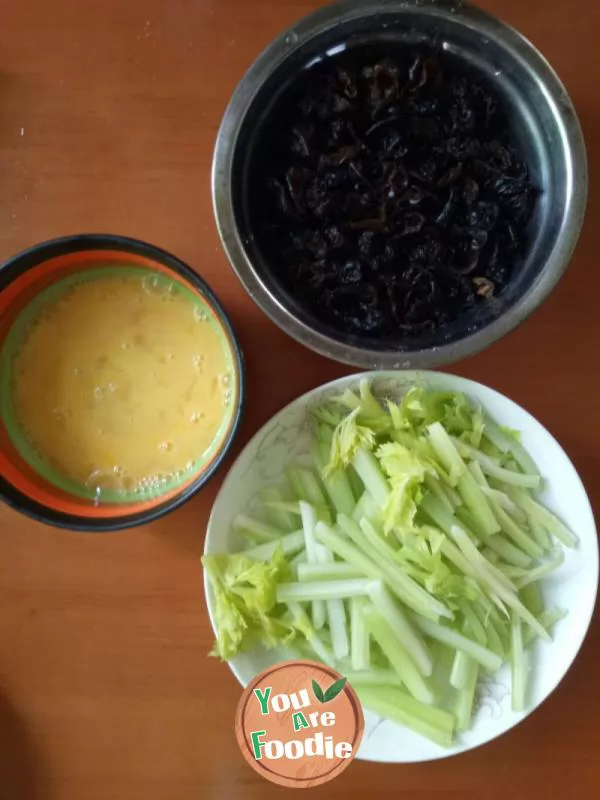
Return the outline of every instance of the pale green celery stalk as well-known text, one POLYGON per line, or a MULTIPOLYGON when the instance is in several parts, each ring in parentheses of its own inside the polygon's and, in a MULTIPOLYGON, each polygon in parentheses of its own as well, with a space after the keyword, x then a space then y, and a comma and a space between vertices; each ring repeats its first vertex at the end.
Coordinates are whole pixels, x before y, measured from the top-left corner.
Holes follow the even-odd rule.
POLYGON ((360 522, 363 517, 368 519, 375 524, 379 525, 382 518, 381 509, 368 491, 364 491, 351 515, 345 515, 351 517, 356 524, 360 524, 360 522))
MULTIPOLYGON (((311 505, 301 500, 299 504, 300 508, 303 529, 308 563, 314 564, 319 563, 319 559, 317 549, 317 541, 315 537, 315 527, 317 520, 316 512, 311 505)), ((325 624, 326 618, 326 605, 316 597, 312 601, 312 618, 314 629, 319 630, 325 624)))
POLYGON ((415 629, 404 613, 394 601, 386 589, 381 583, 377 584, 373 583, 369 592, 369 596, 373 604, 394 632, 413 661, 422 676, 427 677, 432 674, 433 666, 430 654, 421 636, 415 629))
MULTIPOLYGON (((568 612, 562 609, 553 607, 541 613, 539 617, 539 622, 546 629, 552 629, 554 625, 566 617, 568 612)), ((532 629, 528 629, 523 632, 523 642, 525 647, 527 646, 536 638, 537 634, 532 629)))
POLYGON ((365 486, 354 468, 350 464, 345 471, 354 497, 358 498, 362 495, 365 490, 365 486))
MULTIPOLYGON (((453 514, 448 512, 444 504, 436 497, 430 494, 426 494, 423 498, 420 505, 419 510, 424 513, 431 520, 445 533, 450 535, 451 529, 454 525, 458 524, 458 518, 453 514)), ((465 530, 472 538, 476 538, 474 533, 469 529, 465 530)))
POLYGON ((356 671, 368 670, 370 666, 370 639, 363 615, 363 610, 365 602, 363 598, 355 597, 350 600, 350 631, 351 653, 351 661, 352 669, 356 671))
POLYGON ((487 623, 486 627, 487 639, 487 647, 499 656, 504 660, 506 655, 506 651, 501 638, 496 628, 496 623, 490 619, 487 623))
POLYGON ((530 517, 526 518, 527 522, 532 535, 539 545, 546 551, 552 550, 552 543, 549 534, 543 525, 530 517))
POLYGON ((402 682, 398 675, 392 670, 376 669, 369 668, 358 671, 354 671, 350 663, 347 668, 343 663, 338 662, 337 667, 347 679, 350 685, 354 687, 355 683, 366 687, 397 686, 401 686, 402 682))
POLYGON ((513 613, 511 617, 511 707, 513 711, 520 712, 524 710, 525 704, 526 678, 526 662, 524 650, 521 622, 517 614, 513 613))
POLYGON ((418 700, 431 705, 434 701, 434 695, 426 683, 398 637, 386 620, 374 606, 364 608, 363 613, 368 631, 380 647, 393 668, 402 680, 409 693, 418 700))
POLYGON ((312 505, 316 513, 318 518, 329 524, 331 523, 331 515, 327 501, 318 480, 312 471, 304 468, 299 468, 298 473, 304 489, 304 493, 308 503, 312 505))
POLYGON ((471 671, 469 666, 475 662, 471 658, 471 657, 462 651, 458 650, 455 652, 449 681, 451 686, 458 690, 464 689, 471 671))
POLYGON ((574 547, 579 541, 577 536, 571 532, 563 522, 551 512, 531 498, 527 492, 514 489, 508 494, 524 512, 532 519, 539 523, 567 547, 574 547))
POLYGON ((338 524, 342 530, 379 568, 386 581, 392 588, 395 594, 408 606, 419 613, 436 620, 441 616, 452 618, 452 614, 444 604, 437 600, 405 573, 394 557, 394 552, 381 537, 376 534, 365 519, 366 525, 361 529, 348 518, 343 515, 339 515, 338 524))
POLYGON ((545 606, 539 583, 531 583, 521 588, 519 593, 522 601, 524 604, 534 616, 539 618, 542 613, 543 613, 545 606))
POLYGON ((325 491, 335 512, 351 515, 356 507, 356 501, 352 492, 348 478, 344 470, 340 468, 333 469, 325 476, 323 471, 329 460, 329 447, 324 443, 317 444, 318 452, 318 464, 321 474, 321 479, 323 483, 325 491))
POLYGON ((487 645, 487 639, 486 630, 472 609, 469 601, 463 601, 460 606, 464 616, 466 625, 474 639, 484 646, 487 645))
POLYGON ((448 699, 452 689, 449 682, 455 651, 438 641, 432 640, 429 643, 429 649, 433 664, 433 674, 429 680, 436 696, 436 706, 446 708, 448 704, 448 699))
POLYGON ((353 411, 361 406, 361 400, 355 392, 347 388, 343 393, 333 398, 333 402, 343 406, 351 411, 353 411))
POLYGON ((442 504, 447 512, 454 515, 454 506, 446 493, 442 484, 437 478, 429 473, 426 473, 425 478, 425 485, 429 490, 442 504))
POLYGON ((284 555, 288 557, 304 548, 305 541, 302 529, 282 536, 277 540, 256 546, 244 552, 244 555, 258 561, 269 561, 273 556, 278 547, 282 549, 284 555))
POLYGON ((466 467, 457 449, 441 423, 436 422, 428 426, 427 430, 428 436, 428 441, 436 456, 447 471, 449 476, 449 484, 454 487, 457 486, 460 478, 466 471, 466 467))
POLYGON ((562 550, 557 552, 554 558, 544 563, 540 564, 523 577, 519 578, 516 582, 517 587, 521 589, 526 586, 541 580, 547 577, 558 569, 564 562, 564 555, 562 550))
MULTIPOLYGON (((519 587, 519 580, 528 575, 528 570, 512 565, 493 561, 500 571, 514 583, 517 588, 519 587)), ((489 558, 487 552, 482 551, 482 555, 487 558, 489 558)))
POLYGON ((500 466, 494 459, 473 447, 454 437, 452 440, 461 456, 478 462, 482 470, 485 474, 498 479, 507 484, 527 488, 536 489, 540 487, 541 483, 541 479, 538 475, 522 473, 510 470, 500 466))
POLYGON ((289 511, 283 509, 283 505, 286 501, 279 487, 269 486, 260 491, 259 496, 264 509, 267 520, 270 524, 286 532, 291 532, 296 529, 298 521, 296 516, 289 511))
MULTIPOLYGON (((306 565, 306 552, 304 548, 289 560, 289 564, 293 571, 294 576, 295 575, 297 580, 299 580, 298 576, 298 572, 299 568, 306 565)), ((304 543, 304 536, 303 541, 304 543)))
POLYGON ((500 558, 499 554, 487 546, 482 548, 481 552, 484 557, 494 565, 498 565, 500 558))
POLYGON ((280 539, 284 532, 279 529, 258 520, 256 520, 245 514, 239 512, 234 519, 232 525, 233 529, 238 535, 249 538, 256 543, 262 543, 271 542, 280 539))
POLYGON ((308 502, 303 483, 300 477, 298 466, 290 465, 285 470, 285 474, 292 491, 295 500, 308 502))
POLYGON ((344 599, 359 596, 367 596, 372 583, 371 579, 351 579, 347 580, 309 582, 292 582, 278 585, 276 589, 277 602, 313 602, 317 600, 344 599))
POLYGON ((449 646, 456 650, 461 650, 470 656, 487 670, 494 673, 502 664, 502 659, 489 649, 468 638, 451 628, 414 615, 413 620, 416 626, 427 636, 449 646))
POLYGON ((353 466, 361 480, 376 502, 383 507, 387 501, 391 492, 389 484, 380 468, 376 458, 370 451, 360 447, 357 450, 353 460, 353 466))
POLYGON ((333 667, 335 663, 333 654, 329 648, 319 637, 313 630, 309 619, 299 602, 289 601, 287 605, 293 620, 299 629, 305 632, 306 641, 320 660, 328 665, 333 667))
POLYGON ((484 437, 486 438, 503 453, 510 452, 524 473, 539 476, 540 473, 534 461, 520 442, 513 437, 506 433, 495 423, 490 419, 486 417, 484 427, 484 437))
POLYGON ((478 461, 471 461, 468 465, 469 470, 478 484, 481 488, 486 497, 493 499, 508 513, 516 519, 519 523, 524 524, 527 522, 527 517, 518 507, 505 492, 492 488, 489 484, 478 461))
POLYGON ((490 498, 490 503, 503 533, 507 536, 523 551, 528 555, 535 559, 543 557, 544 552, 540 545, 531 538, 527 534, 500 506, 494 498, 490 498))
MULTIPOLYGON (((350 651, 350 645, 348 637, 348 630, 346 614, 346 610, 342 599, 330 599, 326 601, 327 616, 329 623, 329 630, 331 635, 333 652, 336 660, 346 657, 350 651)), ((329 566, 334 566, 334 557, 330 550, 320 543, 317 543, 317 552, 318 558, 322 565, 329 566)))
POLYGON ((443 483, 436 478, 435 475, 431 475, 428 471, 425 475, 425 485, 429 490, 441 503, 449 514, 454 514, 455 505, 453 502, 453 497, 446 489, 443 483))
POLYGON ((496 534, 486 539, 486 546, 494 552, 506 562, 518 567, 526 568, 531 565, 532 561, 531 557, 527 555, 501 535, 496 534))
MULTIPOLYGON (((473 516, 470 510, 463 504, 461 507, 457 508, 455 513, 457 518, 466 530, 470 531, 470 532, 478 530, 478 522, 473 516)), ((477 535, 472 538, 479 538, 477 535)))
POLYGON ((361 412, 364 416, 374 418, 376 419, 383 416, 387 417, 388 415, 379 402, 372 393, 370 386, 370 382, 366 377, 360 380, 359 388, 361 405, 361 412))
POLYGON ((458 491, 477 524, 477 532, 484 538, 500 531, 500 525, 496 519, 487 499, 469 471, 465 471, 459 479, 457 486, 458 491))
MULTIPOLYGON (((367 556, 362 548, 358 547, 322 523, 318 523, 315 530, 317 538, 339 557, 362 570, 368 577, 377 580, 383 580, 397 597, 411 607, 415 606, 415 610, 429 618, 437 620, 440 616, 436 610, 438 603, 432 609, 429 603, 417 602, 411 597, 407 598, 407 592, 404 587, 407 576, 381 559, 376 564, 371 557, 367 556)), ((445 611, 446 615, 451 612, 445 611)))
POLYGON ((465 668, 465 675, 464 686, 457 692, 453 706, 453 709, 456 722, 456 730, 462 732, 469 729, 471 722, 476 691, 477 682, 479 674, 479 665, 474 661, 470 659, 465 668))
POLYGON ((499 570, 487 561, 475 547, 465 533, 457 526, 452 529, 452 534, 463 552, 477 571, 477 579, 486 586, 488 590, 513 610, 544 639, 550 639, 548 634, 533 615, 527 609, 519 599, 514 586, 499 570))
POLYGON ((448 747, 453 743, 454 721, 453 715, 429 705, 420 703, 400 689, 391 686, 379 687, 364 685, 354 681, 352 684, 364 708, 369 710, 381 717, 389 719, 411 730, 444 747, 448 747))
POLYGON ((342 562, 336 562, 332 563, 319 563, 315 564, 305 563, 298 564, 298 580, 302 582, 307 581, 321 581, 358 578, 365 577, 365 572, 350 564, 342 562))

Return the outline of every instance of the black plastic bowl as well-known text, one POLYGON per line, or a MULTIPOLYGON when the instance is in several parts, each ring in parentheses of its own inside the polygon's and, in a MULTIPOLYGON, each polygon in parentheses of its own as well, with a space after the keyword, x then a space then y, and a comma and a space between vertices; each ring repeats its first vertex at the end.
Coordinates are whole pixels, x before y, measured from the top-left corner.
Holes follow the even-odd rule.
POLYGON ((4 399, 0 407, 0 496, 8 505, 38 520, 55 526, 84 531, 112 531, 147 523, 182 505, 207 483, 228 453, 239 426, 245 398, 243 358, 240 347, 226 313, 205 281, 181 261, 157 247, 130 238, 101 234, 88 234, 57 239, 36 246, 12 258, 0 268, 0 379, 3 387, 2 398, 8 397, 9 371, 4 344, 15 319, 39 291, 90 267, 111 266, 150 269, 164 274, 170 283, 179 283, 201 297, 230 354, 233 375, 230 411, 206 460, 177 486, 165 492, 128 501, 95 503, 94 498, 61 485, 35 467, 10 431, 8 406, 4 399))
POLYGON ((582 226, 587 196, 587 168, 585 146, 576 113, 563 85, 541 54, 515 30, 466 3, 407 0, 347 0, 317 11, 277 38, 258 59, 240 83, 225 114, 217 140, 213 165, 213 204, 219 232, 231 264, 249 294, 267 315, 289 334, 312 349, 339 361, 369 368, 430 367, 447 363, 481 350, 518 325, 546 298, 568 265, 582 226), (276 125, 281 99, 308 65, 358 44, 405 43, 433 41, 461 66, 495 88, 502 97, 518 147, 528 163, 532 179, 539 192, 528 232, 529 241, 524 260, 501 296, 437 330, 412 338, 378 340, 328 327, 310 313, 281 284, 261 250, 260 239, 253 226, 252 204, 259 201, 251 189, 251 177, 259 160, 261 135, 267 126, 276 125))

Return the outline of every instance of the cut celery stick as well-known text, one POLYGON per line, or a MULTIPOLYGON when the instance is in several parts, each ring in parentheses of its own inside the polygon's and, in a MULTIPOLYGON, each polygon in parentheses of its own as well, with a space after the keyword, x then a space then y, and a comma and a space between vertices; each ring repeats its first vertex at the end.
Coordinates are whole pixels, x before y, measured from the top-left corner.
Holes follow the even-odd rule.
POLYGON ((353 462, 353 466, 364 485, 378 504, 383 507, 387 501, 391 492, 389 484, 387 480, 383 474, 375 457, 372 453, 361 447, 357 449, 353 462))
POLYGON ((557 570, 564 562, 564 553, 559 549, 554 558, 539 565, 528 572, 527 574, 516 581, 517 588, 521 589, 529 584, 531 584, 547 577, 557 570))
POLYGON ((519 593, 522 601, 524 604, 534 616, 539 618, 544 610, 544 602, 540 588, 538 583, 531 583, 521 588, 519 593))
POLYGON ((463 688, 457 692, 453 706, 453 709, 456 722, 456 730, 460 732, 465 731, 469 728, 471 722, 479 670, 478 664, 470 659, 465 669, 466 669, 465 679, 463 688))
POLYGON ((321 581, 347 579, 366 577, 364 571, 359 569, 351 564, 340 562, 332 563, 319 563, 315 564, 303 563, 298 566, 298 581, 321 581))
MULTIPOLYGON (((301 500, 299 504, 300 508, 302 522, 308 563, 315 564, 319 562, 317 550, 317 542, 315 536, 315 526, 317 519, 315 510, 311 505, 301 500)), ((317 598, 312 598, 312 618, 314 629, 319 630, 325 624, 326 618, 326 605, 317 598)))
POLYGON ((448 748, 453 742, 454 720, 453 715, 432 706, 420 703, 400 689, 390 686, 378 687, 361 684, 354 681, 353 686, 364 708, 371 711, 381 717, 389 719, 408 728, 434 742, 448 748))
POLYGON ((540 487, 541 481, 539 475, 531 474, 525 474, 513 471, 500 466, 494 459, 460 440, 455 438, 451 439, 462 457, 477 461, 485 474, 503 481, 507 484, 527 488, 531 488, 535 489, 540 487))
POLYGON ((484 427, 484 437, 486 438, 503 453, 511 453, 524 473, 534 475, 540 474, 536 464, 520 442, 513 437, 506 433, 495 423, 486 416, 484 427))
POLYGON ((295 582, 278 584, 276 591, 277 602, 313 602, 319 600, 324 601, 330 599, 345 599, 358 596, 367 596, 373 580, 367 579, 351 579, 345 580, 310 582, 295 582))
MULTIPOLYGON (((539 622, 546 629, 552 629, 555 624, 556 624, 567 616, 567 612, 565 610, 557 608, 551 608, 541 613, 539 617, 539 622)), ((524 646, 527 646, 536 638, 537 634, 530 628, 523 632, 523 640, 524 646)))
POLYGON ((458 450, 444 428, 439 422, 435 422, 427 427, 428 439, 429 443, 443 467, 447 470, 449 477, 449 482, 452 487, 456 487, 460 478, 466 471, 466 467, 462 459, 458 450))
POLYGON ((298 468, 298 475, 302 484, 305 496, 308 503, 312 505, 318 518, 329 524, 331 521, 331 515, 327 500, 316 476, 311 470, 303 468, 298 468))
POLYGON ((494 565, 487 561, 465 532, 460 526, 453 526, 450 533, 467 559, 474 570, 477 577, 484 577, 488 572, 499 583, 507 589, 511 591, 516 591, 516 585, 508 578, 494 565))
POLYGON ((490 672, 494 672, 499 669, 502 664, 502 659, 496 654, 487 648, 464 636, 453 629, 420 617, 413 615, 414 624, 427 636, 453 648, 465 652, 490 672))
POLYGON ((270 486, 263 489, 259 494, 266 518, 269 523, 285 532, 292 532, 298 527, 298 520, 296 516, 288 510, 283 510, 283 504, 286 502, 280 489, 274 486, 270 486))
POLYGON ((503 536, 499 534, 495 534, 486 540, 486 547, 492 550, 501 558, 508 563, 518 567, 527 568, 532 562, 532 558, 525 553, 510 542, 503 536))
POLYGON ((467 684, 468 679, 471 672, 470 665, 476 663, 463 651, 457 650, 454 657, 449 682, 455 689, 460 690, 464 689, 467 684))
MULTIPOLYGON (((301 566, 306 566, 306 550, 303 548, 294 556, 290 559, 289 563, 297 576, 298 570, 301 566)), ((303 541, 304 543, 304 536, 303 541)))
POLYGON ((541 558, 544 552, 538 543, 528 536, 500 505, 495 499, 491 498, 489 500, 497 520, 503 533, 507 536, 523 551, 528 555, 535 559, 541 558))
POLYGON ((449 514, 454 514, 454 509, 455 507, 451 501, 442 484, 436 477, 428 473, 425 476, 425 485, 434 496, 440 501, 449 514))
POLYGON ((364 602, 363 598, 355 597, 350 600, 350 610, 351 630, 350 634, 351 648, 351 661, 352 669, 356 671, 368 670, 370 663, 370 639, 363 615, 364 602))
POLYGON ((528 516, 545 527, 546 529, 567 547, 574 547, 578 542, 578 537, 570 531, 562 521, 550 511, 532 499, 528 492, 513 489, 508 495, 523 509, 528 516))
POLYGON ((240 513, 234 519, 232 525, 233 529, 238 535, 246 537, 259 544, 275 541, 281 538, 283 531, 268 524, 254 519, 246 514, 240 513))
POLYGON ((349 662, 347 667, 344 662, 337 662, 337 667, 347 679, 350 684, 354 687, 355 683, 366 687, 369 686, 401 686, 402 682, 397 673, 390 669, 368 668, 357 671, 353 671, 349 662))
POLYGON ((536 619, 527 609, 519 599, 514 586, 496 567, 488 562, 474 546, 465 533, 456 526, 452 530, 452 534, 463 552, 477 571, 477 578, 496 596, 505 604, 518 613, 520 617, 538 633, 544 639, 550 639, 548 634, 536 619))
POLYGON ((369 519, 373 524, 380 525, 382 518, 381 509, 368 491, 364 491, 351 515, 345 515, 351 517, 356 524, 360 524, 360 521, 363 517, 369 519))
MULTIPOLYGON (((326 603, 327 616, 329 623, 329 629, 331 636, 333 653, 336 660, 346 657, 349 653, 349 644, 347 623, 345 606, 342 599, 329 599, 325 601, 326 603)), ((334 557, 330 550, 320 543, 316 543, 317 555, 321 565, 334 567, 334 557)))
POLYGON ((321 472, 321 479, 332 508, 338 513, 344 513, 352 516, 356 503, 346 472, 340 468, 336 468, 332 470, 325 476, 323 472, 329 460, 328 449, 327 445, 323 443, 320 446, 319 465, 321 472))
POLYGON ((359 498, 366 490, 364 485, 362 481, 355 470, 352 465, 349 465, 345 471, 353 494, 355 498, 359 498))
POLYGON ((513 711, 520 712, 524 710, 525 704, 526 678, 526 665, 521 625, 520 619, 516 613, 513 613, 511 617, 511 707, 513 711))
MULTIPOLYGON (((452 614, 447 607, 433 597, 404 572, 400 566, 394 562, 393 557, 387 556, 381 548, 389 546, 378 536, 379 544, 375 546, 369 537, 370 530, 368 524, 363 531, 344 515, 339 515, 338 520, 339 526, 368 557, 374 563, 378 566, 396 595, 407 605, 414 610, 425 615, 429 618, 436 619, 440 616, 452 618, 452 614)), ((389 548, 390 554, 394 552, 389 548)))
POLYGON ((468 628, 467 634, 468 632, 477 641, 484 646, 487 645, 487 635, 484 627, 478 618, 468 601, 461 603, 461 609, 464 615, 466 624, 468 628))
POLYGON ((531 532, 532 536, 535 540, 542 548, 545 551, 550 551, 552 547, 550 536, 544 526, 534 519, 525 515, 527 523, 531 532))
POLYGON ((380 583, 373 583, 369 592, 369 596, 374 606, 393 630, 422 675, 426 677, 431 675, 433 671, 433 664, 426 645, 407 617, 398 605, 394 601, 385 587, 380 583))
POLYGON ((278 547, 282 549, 284 555, 289 556, 303 549, 305 545, 305 540, 303 530, 298 530, 283 536, 277 540, 256 546, 244 552, 244 555, 258 561, 269 561, 273 556, 278 547))
MULTIPOLYGON (((313 632, 308 634, 306 640, 314 652, 321 661, 333 667, 335 663, 333 654, 327 645, 321 640, 317 634, 313 632)), ((312 631, 312 627, 307 616, 299 602, 289 601, 287 605, 292 618, 301 630, 308 631, 312 631)))
POLYGON ((363 613, 368 631, 381 648, 393 668, 402 680, 408 692, 416 699, 427 704, 433 704, 434 696, 394 631, 384 618, 373 606, 364 608, 363 613))
POLYGON ((457 489, 477 524, 476 532, 483 538, 498 532, 500 529, 500 525, 495 518, 487 498, 477 484, 471 473, 466 470, 458 479, 457 489))

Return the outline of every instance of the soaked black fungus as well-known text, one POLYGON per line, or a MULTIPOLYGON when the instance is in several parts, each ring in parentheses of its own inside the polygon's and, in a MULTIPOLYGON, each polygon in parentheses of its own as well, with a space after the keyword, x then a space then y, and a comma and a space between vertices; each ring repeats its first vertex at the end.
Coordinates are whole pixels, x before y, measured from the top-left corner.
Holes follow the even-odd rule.
POLYGON ((256 239, 273 274, 311 315, 343 332, 387 339, 416 336, 439 329, 500 295, 522 263, 527 244, 527 226, 536 196, 524 161, 516 151, 502 104, 491 88, 444 61, 445 54, 422 48, 381 53, 359 48, 305 70, 263 137, 260 162, 250 184, 256 239))

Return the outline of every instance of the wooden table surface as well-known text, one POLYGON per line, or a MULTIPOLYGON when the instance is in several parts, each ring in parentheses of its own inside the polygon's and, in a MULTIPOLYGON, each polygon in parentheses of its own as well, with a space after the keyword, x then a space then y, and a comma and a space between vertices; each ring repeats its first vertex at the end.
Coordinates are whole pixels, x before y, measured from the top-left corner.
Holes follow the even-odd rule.
MULTIPOLYGON (((235 451, 277 410, 300 393, 349 371, 303 349, 272 325, 249 300, 235 278, 220 247, 211 212, 209 173, 213 144, 224 107, 247 66, 277 32, 317 5, 315 0, 130 0, 0 0, 0 259, 53 236, 86 231, 112 232, 146 239, 177 254, 206 277, 230 312, 248 361, 248 408, 235 451)), ((122 533, 90 536, 52 530, 0 506, 0 800, 183 800, 281 797, 284 791, 263 781, 246 765, 235 743, 233 720, 240 689, 226 667, 206 655, 211 643, 199 562, 209 511, 227 464, 205 490, 182 509, 148 527, 122 533)), ((600 155, 600 61, 596 53, 600 5, 591 0, 488 0, 483 4, 522 31, 544 52, 566 83, 578 110, 588 142, 592 183, 586 225, 570 270, 548 302, 521 328, 484 353, 453 366, 454 372, 492 385, 525 406, 562 442, 580 471, 594 503, 600 503, 600 357, 599 183, 595 181, 600 155)), ((534 789, 543 796, 593 798, 600 782, 599 629, 594 624, 578 660, 557 692, 532 716, 511 733, 471 753, 436 763, 406 766, 381 766, 357 762, 333 783, 312 791, 311 797, 356 798, 371 796, 467 798, 526 797, 534 789)))

